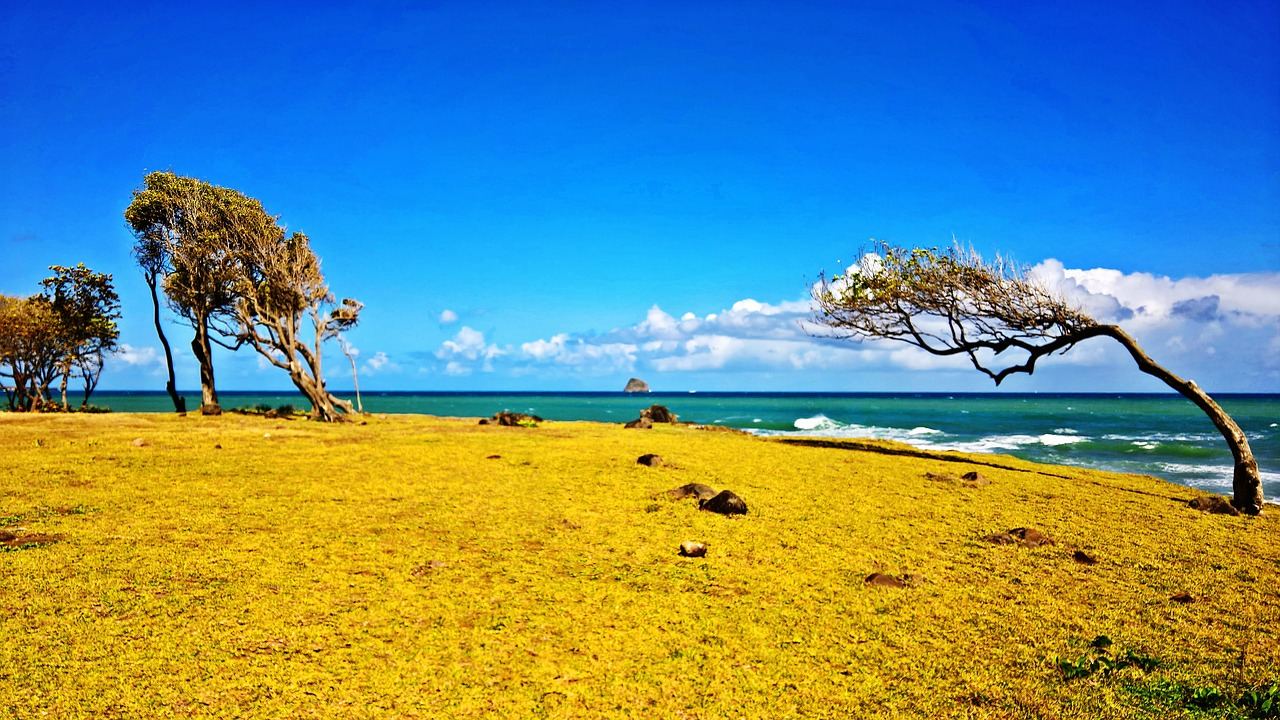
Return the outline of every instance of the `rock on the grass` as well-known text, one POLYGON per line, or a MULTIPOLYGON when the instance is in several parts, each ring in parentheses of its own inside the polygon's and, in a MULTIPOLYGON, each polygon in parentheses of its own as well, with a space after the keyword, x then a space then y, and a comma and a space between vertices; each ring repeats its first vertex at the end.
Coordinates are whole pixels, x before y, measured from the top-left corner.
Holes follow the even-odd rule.
POLYGON ((662 457, 656 454, 648 453, 638 457, 635 463, 649 467, 658 467, 664 465, 664 461, 662 457))
POLYGON ((132 440, 131 444, 135 447, 144 447, 148 444, 143 438, 139 437, 132 440))
POLYGON ((1082 550, 1077 549, 1073 554, 1073 559, 1077 562, 1087 565, 1094 565, 1097 563, 1097 559, 1092 555, 1082 550))
POLYGON ((667 496, 673 500, 680 500, 692 497, 700 501, 709 499, 717 495, 717 491, 709 486, 701 483, 689 483, 667 491, 667 496))
POLYGON ((652 420, 646 416, 642 415, 635 420, 630 421, 625 424, 623 428, 632 429, 651 429, 653 425, 652 420))
POLYGON ((1038 547, 1046 545, 1053 545, 1055 541, 1038 529, 1026 527, 1012 529, 1004 533, 998 533, 985 537, 987 541, 999 544, 1015 544, 1025 547, 1038 547))
POLYGON ((865 584, 879 587, 906 588, 906 582, 902 579, 889 575, 877 572, 873 572, 864 579, 865 584))
POLYGON ((693 541, 685 541, 680 544, 679 555, 686 557, 704 557, 707 551, 707 547, 704 543, 693 541))
POLYGON ((699 509, 726 515, 745 515, 748 511, 745 501, 730 490, 724 490, 713 497, 700 501, 699 509))
POLYGON ((1235 516, 1240 514, 1238 510, 1224 497, 1216 495, 1206 495, 1189 501, 1188 506, 1206 513, 1217 514, 1223 514, 1235 516))

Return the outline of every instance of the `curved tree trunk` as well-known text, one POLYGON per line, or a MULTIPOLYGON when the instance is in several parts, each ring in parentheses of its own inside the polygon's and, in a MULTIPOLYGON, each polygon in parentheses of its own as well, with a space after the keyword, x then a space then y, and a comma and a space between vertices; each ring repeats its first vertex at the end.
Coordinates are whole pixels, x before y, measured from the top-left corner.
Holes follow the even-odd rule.
POLYGON ((160 312, 160 304, 158 299, 156 274, 148 272, 146 276, 146 281, 149 287, 153 304, 153 318, 155 327, 164 352, 167 371, 166 391, 170 397, 176 412, 185 416, 186 410, 185 398, 178 393, 176 389, 174 362, 171 348, 163 329, 160 312))
POLYGON ((1263 497, 1258 467, 1245 434, 1238 425, 1220 406, 1193 381, 1183 379, 1159 365, 1146 354, 1133 338, 1118 326, 1107 325, 1098 327, 1099 333, 1113 338, 1122 344, 1134 359, 1140 370, 1159 379, 1191 401, 1207 415, 1225 439, 1233 455, 1234 463, 1232 505, 1242 512, 1249 514, 1260 514, 1263 504, 1263 497))
POLYGON ((202 397, 200 410, 202 415, 221 415, 221 410, 217 394, 212 358, 212 348, 209 334, 208 317, 199 317, 195 323, 196 335, 193 339, 191 345, 194 354, 199 364, 202 397))
POLYGON ((295 361, 290 369, 290 377, 295 386, 308 400, 312 406, 310 417, 313 421, 336 422, 348 420, 353 409, 350 403, 329 393, 322 382, 317 380, 303 370, 295 361))

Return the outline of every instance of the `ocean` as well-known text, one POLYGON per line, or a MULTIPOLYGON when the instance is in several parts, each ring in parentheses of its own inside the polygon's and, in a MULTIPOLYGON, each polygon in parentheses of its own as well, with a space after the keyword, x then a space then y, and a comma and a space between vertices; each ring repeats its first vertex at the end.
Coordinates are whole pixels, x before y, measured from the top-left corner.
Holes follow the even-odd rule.
MULTIPOLYGON (((665 404, 684 421, 738 428, 763 435, 883 438, 904 442, 924 449, 1007 454, 1030 460, 1153 475, 1193 487, 1230 494, 1232 459, 1223 439, 1200 410, 1177 394, 1123 394, 743 393, 707 392, 628 394, 617 392, 371 392, 363 394, 364 409, 373 413, 420 413, 442 416, 481 417, 505 409, 536 414, 550 420, 620 422, 635 418, 641 409, 653 403, 665 404)), ((1269 501, 1280 500, 1280 394, 1234 394, 1214 397, 1245 430, 1262 472, 1264 492, 1269 501)), ((121 412, 164 412, 173 409, 164 392, 103 392, 94 395, 94 403, 121 412)), ((301 396, 288 393, 222 392, 223 408, 289 404, 309 407, 301 396)), ((189 407, 198 406, 198 395, 187 395, 189 407)))

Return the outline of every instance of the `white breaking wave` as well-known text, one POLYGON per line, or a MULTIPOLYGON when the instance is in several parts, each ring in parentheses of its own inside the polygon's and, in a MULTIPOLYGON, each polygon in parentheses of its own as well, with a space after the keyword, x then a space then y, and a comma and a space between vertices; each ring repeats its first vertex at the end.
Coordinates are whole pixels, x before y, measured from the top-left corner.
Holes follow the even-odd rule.
POLYGON ((1091 437, 1074 434, 1049 433, 1038 435, 993 435, 970 441, 948 440, 948 434, 940 430, 924 426, 908 429, 843 423, 820 414, 815 416, 796 419, 792 424, 800 433, 781 431, 759 430, 754 432, 765 435, 782 434, 789 435, 800 434, 813 436, 893 440, 932 450, 953 450, 963 452, 994 452, 1002 450, 1015 450, 1025 446, 1038 444, 1050 447, 1091 441, 1091 437))

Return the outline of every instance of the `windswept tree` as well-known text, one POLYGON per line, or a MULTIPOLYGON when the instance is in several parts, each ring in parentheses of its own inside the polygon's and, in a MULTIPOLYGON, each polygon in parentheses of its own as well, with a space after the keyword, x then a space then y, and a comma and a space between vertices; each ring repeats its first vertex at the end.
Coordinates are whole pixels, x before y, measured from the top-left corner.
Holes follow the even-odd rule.
POLYGON ((106 355, 116 349, 119 333, 116 321, 120 318, 120 303, 110 274, 94 272, 81 263, 73 267, 54 265, 49 267, 55 274, 41 282, 45 297, 56 319, 58 344, 61 356, 58 364, 61 377, 60 394, 63 408, 68 410, 67 385, 73 375, 83 382, 82 408, 86 406, 99 381, 106 355))
POLYGON ((311 402, 311 418, 326 421, 336 421, 353 412, 351 404, 328 391, 323 374, 323 344, 357 325, 362 304, 350 298, 337 302, 321 271, 320 260, 311 247, 307 235, 297 232, 287 233, 275 219, 257 211, 256 200, 253 207, 232 208, 226 217, 229 227, 227 252, 237 260, 234 313, 239 338, 251 345, 271 364, 286 371, 297 389, 311 402))
POLYGON ((1245 434, 1233 419, 1193 381, 1182 378, 1156 363, 1119 325, 1101 324, 1027 274, 1026 269, 998 258, 993 262, 984 261, 976 252, 957 247, 948 250, 903 248, 881 243, 843 274, 829 279, 823 277, 814 290, 816 322, 849 339, 887 339, 908 343, 937 356, 962 356, 997 385, 1014 373, 1032 374, 1040 358, 1070 350, 1080 342, 1101 336, 1121 343, 1141 371, 1157 378, 1202 409, 1225 439, 1234 459, 1233 506, 1249 515, 1261 512, 1263 500, 1258 467, 1245 434))
MULTIPOLYGON (((153 282, 158 276, 171 309, 190 324, 194 331, 191 347, 200 369, 202 414, 219 414, 221 410, 216 389, 212 345, 217 344, 233 349, 239 346, 222 340, 236 335, 229 323, 234 304, 238 265, 228 253, 226 213, 229 207, 243 208, 245 202, 254 202, 235 191, 169 172, 153 172, 146 176, 142 187, 134 191, 132 202, 125 211, 125 217, 137 237, 135 256, 153 282)), ((157 330, 168 355, 168 344, 161 330, 157 330)))

